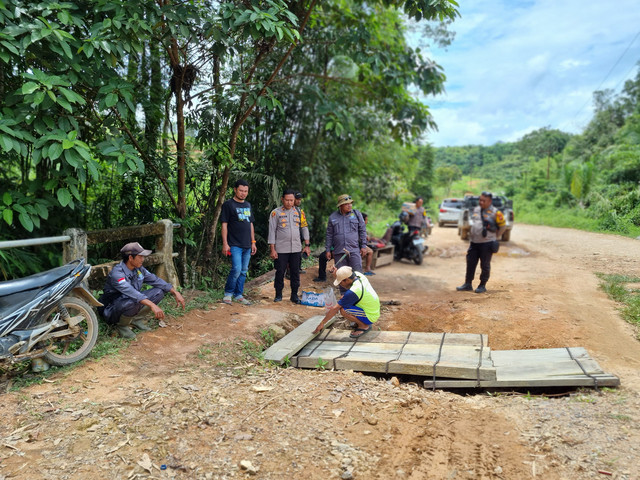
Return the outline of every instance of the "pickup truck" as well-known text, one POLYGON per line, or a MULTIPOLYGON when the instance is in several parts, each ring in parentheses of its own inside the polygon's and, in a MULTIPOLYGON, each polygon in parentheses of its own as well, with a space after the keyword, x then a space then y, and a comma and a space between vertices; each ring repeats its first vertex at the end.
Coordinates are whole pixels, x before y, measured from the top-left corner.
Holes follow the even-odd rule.
MULTIPOLYGON (((464 198, 458 220, 458 234, 462 240, 468 240, 471 227, 469 221, 470 215, 472 211, 478 204, 479 196, 466 195, 464 198)), ((514 222, 514 213, 512 207, 512 200, 507 199, 507 197, 498 195, 493 195, 492 205, 502 212, 506 221, 506 229, 502 235, 501 240, 509 242, 514 222)))

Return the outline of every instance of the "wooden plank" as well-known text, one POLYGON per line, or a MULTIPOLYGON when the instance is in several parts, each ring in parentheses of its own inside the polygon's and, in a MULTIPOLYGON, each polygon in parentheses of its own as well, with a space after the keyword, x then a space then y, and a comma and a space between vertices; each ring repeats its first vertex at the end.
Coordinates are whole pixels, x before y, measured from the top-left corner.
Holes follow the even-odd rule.
MULTIPOLYGON (((510 388, 563 387, 594 386, 594 380, 586 376, 577 376, 575 377, 560 377, 541 379, 511 380, 481 380, 479 384, 473 380, 436 380, 435 384, 435 388, 510 388)), ((620 379, 614 375, 606 374, 593 376, 597 381, 598 387, 616 387, 620 385, 620 379)), ((425 380, 423 384, 425 388, 434 388, 433 380, 425 380)))
MULTIPOLYGON (((487 335, 458 333, 437 333, 394 331, 385 331, 375 330, 375 324, 373 329, 358 340, 358 343, 403 343, 409 338, 408 344, 429 344, 440 345, 443 334, 445 337, 445 345, 462 345, 479 346, 482 344, 487 349, 488 339, 487 335)), ((350 330, 342 330, 332 329, 326 340, 353 343, 354 339, 349 338, 350 330)))
MULTIPOLYGON (((378 358, 370 357, 363 359, 349 357, 335 358, 335 369, 340 370, 352 370, 364 372, 398 374, 425 376, 432 376, 434 372, 433 363, 404 361, 388 361, 394 359, 387 356, 379 356, 378 358)), ((495 369, 491 367, 479 367, 473 366, 465 367, 458 365, 439 364, 435 368, 436 376, 469 379, 474 379, 478 376, 485 381, 495 379, 495 369)), ((320 358, 324 362, 328 362, 323 368, 334 369, 334 358, 316 357, 297 357, 292 358, 292 364, 300 368, 318 368, 320 358)))
MULTIPOLYGON (((435 381, 435 388, 491 388, 510 387, 585 386, 617 386, 621 383, 618 377, 604 372, 595 360, 591 358, 586 350, 581 347, 573 347, 568 350, 566 348, 523 350, 493 351, 492 357, 496 370, 496 380, 476 382, 462 381, 451 379, 440 379, 435 381)), ((433 388, 434 384, 432 380, 424 381, 425 388, 433 388)))
MULTIPOLYGON (((308 356, 328 358, 333 358, 347 353, 351 356, 357 355, 361 357, 368 355, 382 355, 395 358, 402 352, 402 358, 406 360, 434 363, 440 358, 440 363, 450 363, 476 366, 479 360, 480 349, 472 346, 444 345, 441 350, 439 345, 384 343, 348 343, 325 340, 312 340, 299 352, 298 356, 308 356)), ((492 365, 489 348, 484 348, 482 352, 483 365, 492 365)))
MULTIPOLYGON (((316 315, 307 320, 280 340, 264 351, 264 356, 265 360, 282 363, 286 357, 290 358, 308 343, 318 335, 312 333, 325 316, 323 315, 316 315)), ((327 322, 327 326, 331 325, 335 319, 335 317, 327 322)), ((323 336, 326 334, 326 330, 318 334, 323 336)))

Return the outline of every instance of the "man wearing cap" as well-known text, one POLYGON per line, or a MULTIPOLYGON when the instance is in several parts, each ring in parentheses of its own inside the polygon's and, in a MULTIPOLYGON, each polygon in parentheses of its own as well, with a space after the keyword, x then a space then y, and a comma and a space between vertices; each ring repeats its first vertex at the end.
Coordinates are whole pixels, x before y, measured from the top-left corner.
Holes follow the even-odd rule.
POLYGON ((372 324, 376 322, 380 315, 380 301, 377 294, 366 277, 361 273, 353 270, 348 266, 342 266, 336 272, 336 278, 334 285, 346 290, 344 294, 334 307, 328 310, 324 318, 312 333, 317 334, 324 328, 325 324, 339 312, 348 320, 356 324, 356 328, 350 335, 351 338, 358 338, 368 332, 371 328, 372 324))
POLYGON ((282 206, 275 209, 271 212, 269 219, 269 225, 268 242, 270 246, 270 256, 274 261, 276 272, 274 284, 275 290, 274 302, 282 301, 285 273, 288 265, 290 272, 291 294, 290 298, 291 302, 299 304, 298 290, 300 285, 300 275, 299 271, 301 259, 301 251, 310 254, 308 227, 302 227, 302 219, 300 213, 294 208, 295 196, 295 191, 288 189, 283 192, 282 201, 282 206), (300 235, 301 228, 305 245, 303 249, 300 235))
POLYGON ((145 307, 151 310, 157 319, 164 319, 164 311, 157 305, 164 297, 167 292, 174 294, 177 304, 185 308, 185 301, 181 294, 170 284, 150 272, 142 266, 145 257, 151 254, 151 250, 146 250, 137 242, 127 243, 121 250, 122 261, 112 269, 107 278, 103 289, 103 293, 98 300, 105 306, 97 308, 99 312, 109 325, 115 325, 120 335, 126 338, 135 338, 135 334, 131 329, 130 324, 142 331, 151 330, 140 318, 133 318, 145 307), (152 288, 141 292, 142 284, 149 284, 152 288))
POLYGON ((327 226, 325 248, 325 254, 328 261, 332 256, 339 255, 346 249, 350 254, 335 260, 339 262, 334 268, 338 268, 347 264, 351 266, 354 271, 362 272, 362 257, 366 254, 367 240, 366 228, 364 220, 360 212, 352 208, 353 199, 348 195, 339 195, 337 203, 338 210, 333 212, 329 217, 327 226))

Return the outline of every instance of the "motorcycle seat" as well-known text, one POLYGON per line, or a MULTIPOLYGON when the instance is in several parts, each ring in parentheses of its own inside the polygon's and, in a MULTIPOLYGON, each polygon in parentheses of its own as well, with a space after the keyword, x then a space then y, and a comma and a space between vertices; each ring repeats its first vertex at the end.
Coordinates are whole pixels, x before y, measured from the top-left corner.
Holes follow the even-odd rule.
POLYGON ((0 282, 0 297, 8 296, 18 293, 40 288, 48 285, 68 276, 77 268, 78 263, 70 263, 63 266, 22 278, 0 282))

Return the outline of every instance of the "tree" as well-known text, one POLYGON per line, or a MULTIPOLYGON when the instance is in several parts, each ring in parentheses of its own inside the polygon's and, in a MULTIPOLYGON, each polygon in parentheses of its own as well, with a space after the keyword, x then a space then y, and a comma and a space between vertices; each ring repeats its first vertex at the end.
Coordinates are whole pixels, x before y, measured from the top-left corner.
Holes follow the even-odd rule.
POLYGON ((550 165, 551 157, 562 152, 571 137, 570 135, 559 130, 548 127, 544 127, 526 135, 518 142, 521 150, 524 155, 532 155, 538 158, 545 157, 547 161, 546 178, 550 180, 550 165))
POLYGON ((462 173, 460 169, 454 165, 449 166, 441 166, 436 169, 435 174, 438 184, 445 187, 446 193, 446 197, 450 195, 451 186, 454 181, 459 179, 462 177, 462 173))

